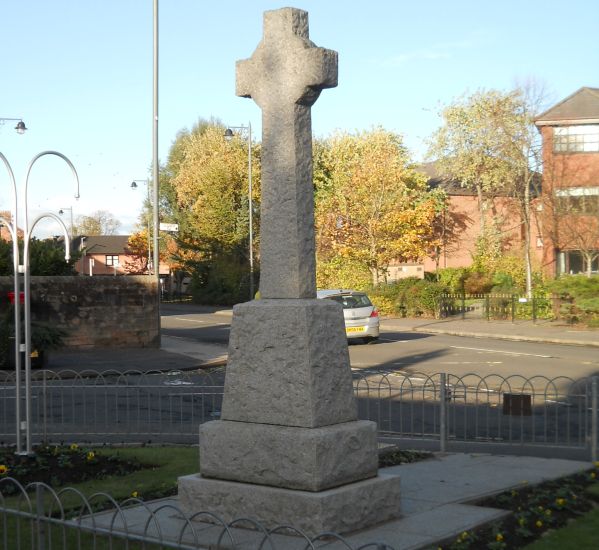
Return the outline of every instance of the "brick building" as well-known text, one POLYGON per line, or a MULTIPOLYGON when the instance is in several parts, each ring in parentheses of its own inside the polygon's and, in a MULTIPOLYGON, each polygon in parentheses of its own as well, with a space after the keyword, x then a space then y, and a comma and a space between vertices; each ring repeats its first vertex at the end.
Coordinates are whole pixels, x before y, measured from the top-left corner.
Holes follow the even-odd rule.
MULTIPOLYGON (((583 87, 538 116, 535 121, 542 138, 543 167, 541 193, 532 203, 531 253, 534 263, 552 277, 567 273, 599 274, 599 88, 583 87)), ((462 188, 459 183, 442 178, 437 172, 433 162, 419 167, 429 177, 429 186, 443 188, 449 197, 449 214, 445 220, 450 238, 444 239, 436 254, 423 260, 423 271, 431 272, 444 267, 465 267, 471 265, 480 226, 480 213, 477 196, 473 191, 462 188)), ((489 200, 485 214, 500 230, 503 245, 506 250, 519 250, 524 242, 523 228, 517 203, 508 196, 497 196, 489 200)), ((396 272, 400 266, 393 266, 396 272)))
POLYGON ((599 88, 583 87, 537 117, 535 123, 541 134, 543 145, 543 264, 549 267, 552 274, 559 275, 565 273, 599 273, 599 88))

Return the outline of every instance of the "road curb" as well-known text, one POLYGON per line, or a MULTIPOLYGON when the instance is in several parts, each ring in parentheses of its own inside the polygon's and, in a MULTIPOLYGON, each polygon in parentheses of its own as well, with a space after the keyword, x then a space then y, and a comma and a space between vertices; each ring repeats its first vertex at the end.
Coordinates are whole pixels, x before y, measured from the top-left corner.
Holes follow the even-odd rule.
POLYGON ((487 338, 502 340, 519 341, 535 343, 549 343, 566 345, 599 347, 599 342, 590 342, 571 339, 554 338, 534 336, 511 335, 503 334, 482 333, 443 329, 425 328, 413 327, 407 330, 420 333, 441 334, 463 337, 480 338, 478 339, 487 338))

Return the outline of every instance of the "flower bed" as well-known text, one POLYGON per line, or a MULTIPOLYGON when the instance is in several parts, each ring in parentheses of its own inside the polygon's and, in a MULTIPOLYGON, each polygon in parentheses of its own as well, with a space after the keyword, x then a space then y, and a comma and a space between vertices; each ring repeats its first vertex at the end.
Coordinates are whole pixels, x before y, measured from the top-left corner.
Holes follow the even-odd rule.
MULTIPOLYGON (((54 488, 93 479, 100 479, 110 476, 127 474, 150 466, 143 464, 133 459, 124 459, 112 452, 108 453, 79 447, 76 443, 67 447, 42 445, 36 448, 34 456, 16 455, 13 448, 6 448, 0 449, 0 479, 8 477, 15 479, 23 485, 34 482, 42 482, 54 488)), ((3 494, 8 495, 16 493, 16 486, 7 483, 3 488, 3 494)))
POLYGON ((572 519, 580 517, 599 505, 599 461, 592 470, 530 487, 525 481, 520 487, 476 503, 482 506, 509 510, 513 513, 504 520, 474 531, 461 533, 457 538, 438 547, 438 550, 459 550, 463 549, 480 550, 493 550, 522 548, 549 531, 566 526, 572 519))

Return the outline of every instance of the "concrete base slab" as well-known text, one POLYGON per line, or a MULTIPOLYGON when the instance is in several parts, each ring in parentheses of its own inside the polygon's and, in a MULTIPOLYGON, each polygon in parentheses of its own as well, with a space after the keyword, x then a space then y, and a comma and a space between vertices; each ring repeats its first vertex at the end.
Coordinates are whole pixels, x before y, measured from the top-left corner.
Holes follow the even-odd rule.
POLYGON ((248 423, 219 420, 200 425, 200 437, 201 475, 206 478, 214 478, 307 491, 319 491, 377 476, 378 464, 377 441, 377 428, 375 422, 363 421, 348 422, 320 428, 307 428, 248 423))
POLYGON ((291 525, 304 531, 311 536, 328 531, 344 534, 400 517, 400 478, 396 475, 379 474, 377 477, 320 492, 308 492, 205 478, 199 475, 192 475, 179 478, 179 502, 183 511, 189 515, 202 511, 209 510, 227 522, 240 517, 257 518, 264 527, 272 528, 282 525, 291 525))

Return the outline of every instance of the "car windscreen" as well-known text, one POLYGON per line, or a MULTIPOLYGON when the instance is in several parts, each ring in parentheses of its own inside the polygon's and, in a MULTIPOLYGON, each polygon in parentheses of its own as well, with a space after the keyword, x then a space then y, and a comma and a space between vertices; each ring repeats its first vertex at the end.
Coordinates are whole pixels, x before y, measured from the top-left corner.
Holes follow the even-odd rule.
POLYGON ((341 304, 344 309, 348 309, 366 307, 373 306, 367 295, 363 294, 354 294, 350 295, 337 295, 326 297, 341 304))

